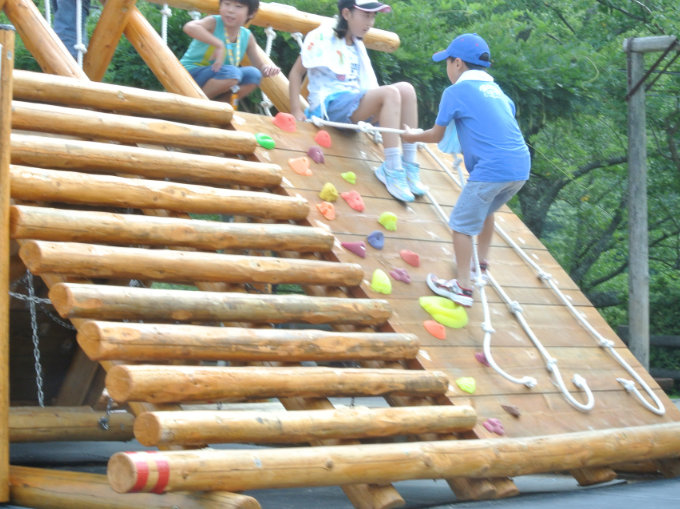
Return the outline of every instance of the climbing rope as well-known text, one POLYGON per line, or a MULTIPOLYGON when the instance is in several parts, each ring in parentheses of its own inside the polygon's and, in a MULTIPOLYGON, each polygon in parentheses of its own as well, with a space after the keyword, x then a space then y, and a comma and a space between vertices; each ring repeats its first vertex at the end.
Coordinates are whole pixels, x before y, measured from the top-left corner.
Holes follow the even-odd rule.
MULTIPOLYGON (((584 317, 558 287, 553 277, 545 271, 533 260, 524 251, 500 226, 495 225, 495 232, 505 240, 521 258, 535 270, 539 279, 546 283, 577 320, 598 342, 598 346, 607 350, 626 371, 643 389, 653 401, 653 406, 642 395, 633 381, 622 378, 616 378, 627 392, 632 393, 644 407, 657 415, 665 415, 665 407, 648 385, 614 348, 614 343, 601 335, 584 317)), ((570 403, 580 410, 586 411, 593 407, 593 395, 584 378, 576 373, 572 379, 573 384, 586 393, 587 402, 582 404, 575 400, 567 390, 564 383, 555 359, 550 356, 528 325, 522 314, 520 304, 511 300, 491 275, 487 274, 488 280, 522 326, 545 360, 547 369, 553 376, 554 380, 570 403)), ((429 154, 462 189, 463 179, 459 156, 454 162, 459 172, 459 179, 452 175, 444 163, 426 145, 418 144, 426 149, 429 154)), ((484 354, 492 368, 495 363, 491 358, 490 343, 486 338, 487 330, 493 330, 487 320, 488 310, 485 305, 485 322, 482 327, 485 331, 484 354)), ((480 293, 484 302, 486 301, 484 290, 485 283, 481 277, 476 279, 481 282, 480 293)), ((477 274, 481 274, 475 245, 474 255, 477 274)), ((526 378, 515 382, 522 383, 526 378)))
MULTIPOLYGON (((273 42, 277 35, 274 29, 270 25, 265 29, 265 33, 267 37, 265 48, 265 53, 269 58, 270 56, 273 42)), ((267 95, 261 90, 262 96, 262 100, 259 105, 261 112, 267 116, 272 116, 271 109, 274 105, 267 95)))
POLYGON ((160 12, 162 16, 161 35, 163 41, 167 46, 168 19, 172 16, 172 11, 168 4, 164 3, 162 7, 160 12))
MULTIPOLYGON (((493 357, 491 347, 491 339, 495 331, 492 325, 488 301, 485 289, 487 282, 491 284, 504 302, 541 355, 545 362, 547 371, 551 374, 554 382, 570 404, 579 410, 585 412, 590 411, 594 405, 594 397, 585 379, 577 373, 572 377, 572 382, 576 388, 584 392, 586 397, 586 403, 581 403, 572 396, 566 386, 557 364, 557 360, 551 356, 533 331, 524 317, 522 309, 518 302, 511 299, 489 272, 483 278, 478 256, 476 238, 473 238, 473 260, 477 276, 475 283, 479 291, 484 317, 481 327, 484 333, 483 346, 484 356, 489 366, 506 379, 514 383, 526 386, 531 389, 537 385, 536 378, 525 376, 520 378, 510 375, 498 365, 493 357)), ((440 159, 424 144, 417 145, 426 149, 428 153, 457 185, 462 189, 465 184, 465 179, 462 172, 461 160, 457 155, 454 162, 459 173, 458 177, 454 176, 440 159)), ((437 201, 431 196, 428 191, 428 198, 432 201, 437 201)), ((443 216, 444 221, 448 226, 448 220, 443 216)))
POLYGON ((83 42, 83 30, 82 7, 82 0, 76 0, 76 28, 77 26, 76 35, 76 44, 74 47, 77 52, 77 62, 82 70, 83 64, 83 57, 87 50, 87 49, 83 42))

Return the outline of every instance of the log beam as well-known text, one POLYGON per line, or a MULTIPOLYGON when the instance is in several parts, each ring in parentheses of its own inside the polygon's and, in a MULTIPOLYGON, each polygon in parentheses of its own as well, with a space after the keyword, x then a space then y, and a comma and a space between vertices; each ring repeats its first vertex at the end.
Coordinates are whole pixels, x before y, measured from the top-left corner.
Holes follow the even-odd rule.
POLYGON ((645 459, 676 458, 680 456, 680 423, 663 424, 534 437, 383 444, 254 450, 211 450, 166 452, 160 455, 147 453, 117 453, 109 460, 107 474, 112 487, 118 492, 145 491, 155 488, 163 491, 224 489, 239 490, 337 485, 358 482, 376 483, 412 479, 433 479, 459 477, 512 477, 577 468, 604 466, 620 462, 645 459), (157 482, 159 469, 167 469, 168 473, 160 487, 157 482), (139 487, 141 470, 149 473, 147 484, 139 487))
POLYGON ((282 168, 275 164, 248 161, 236 158, 228 158, 113 144, 12 133, 11 138, 11 155, 13 163, 41 167, 110 174, 121 172, 162 180, 166 178, 209 185, 222 186, 232 184, 267 188, 280 185, 282 177, 282 168))
POLYGON ((470 430, 476 423, 476 414, 473 408, 468 406, 432 406, 426 407, 375 408, 357 407, 348 407, 329 410, 305 410, 290 412, 247 412, 203 411, 151 412, 140 415, 135 421, 134 430, 136 439, 145 446, 171 445, 199 445, 211 443, 305 443, 311 440, 370 438, 433 432, 446 433, 470 430))
POLYGON ((133 279, 186 283, 200 282, 295 284, 313 284, 337 286, 357 286, 362 281, 364 273, 359 264, 326 261, 226 254, 205 252, 135 248, 77 243, 29 240, 23 243, 19 253, 25 265, 35 274, 53 273, 88 278, 133 279))
POLYGON ((309 329, 261 329, 230 327, 212 327, 196 325, 131 323, 86 321, 78 328, 77 341, 90 359, 97 360, 152 361, 169 360, 197 361, 201 360, 260 361, 336 361, 366 359, 406 359, 416 357, 419 348, 416 336, 411 334, 381 333, 349 333, 309 329))
POLYGON ((10 483, 11 503, 36 509, 124 509, 131 508, 166 509, 172 507, 187 509, 260 509, 260 505, 255 498, 241 494, 215 491, 203 493, 180 493, 167 494, 161 497, 155 494, 142 493, 121 495, 112 490, 105 475, 82 472, 44 469, 30 467, 12 466, 10 470, 10 483))
POLYGON ((339 323, 374 325, 384 323, 392 312, 388 301, 377 299, 359 299, 319 298, 300 295, 274 295, 216 292, 198 292, 168 289, 154 289, 67 283, 58 283, 50 288, 49 297, 60 315, 65 318, 89 318, 111 320, 164 320, 271 323, 297 322, 330 324, 339 323))
POLYGON ((92 175, 75 172, 42 169, 16 165, 11 165, 10 172, 12 198, 29 201, 46 201, 87 205, 98 205, 124 208, 157 209, 200 214, 235 214, 277 220, 301 220, 306 218, 309 212, 309 204, 304 198, 252 191, 223 189, 199 185, 102 175, 92 175))
POLYGON ((12 127, 18 129, 98 139, 114 140, 124 143, 143 143, 192 149, 200 149, 233 154, 252 154, 257 146, 255 136, 250 133, 189 124, 146 117, 131 117, 109 113, 59 106, 33 103, 15 100, 12 104, 12 127))
POLYGON ((74 407, 13 407, 10 412, 9 429, 11 442, 81 441, 127 441, 133 438, 133 428, 134 418, 130 413, 123 411, 114 411, 107 415, 102 411, 96 411, 88 406, 74 407), (108 429, 103 428, 100 422, 102 418, 106 419, 108 429))
POLYGON ((229 127, 234 109, 227 103, 194 98, 166 92, 147 90, 113 84, 93 82, 84 82, 78 79, 20 70, 14 70, 14 92, 13 96, 15 100, 47 103, 65 106, 92 108, 113 113, 159 118, 192 124, 229 127))
POLYGON ((106 386, 111 397, 118 402, 143 401, 154 403, 186 402, 197 401, 201 402, 255 399, 274 397, 378 396, 392 393, 429 395, 444 394, 448 388, 448 380, 443 373, 423 370, 375 370, 344 368, 302 367, 287 368, 251 366, 239 367, 141 365, 116 365, 107 372, 106 386))
POLYGON ((248 223, 230 223, 196 219, 189 219, 90 211, 69 210, 17 205, 10 207, 10 233, 12 238, 116 244, 120 245, 181 246, 210 251, 221 250, 257 249, 269 250, 275 245, 278 250, 300 252, 327 252, 332 249, 334 237, 330 232, 322 228, 286 224, 248 223))

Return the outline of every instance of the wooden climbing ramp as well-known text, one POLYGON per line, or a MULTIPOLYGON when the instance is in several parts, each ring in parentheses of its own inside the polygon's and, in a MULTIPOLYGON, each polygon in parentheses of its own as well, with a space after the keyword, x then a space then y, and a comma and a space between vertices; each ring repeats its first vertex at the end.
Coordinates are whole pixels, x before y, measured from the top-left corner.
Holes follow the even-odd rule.
MULTIPOLYGON (((331 144, 322 148, 324 162, 314 162, 307 154, 321 128, 299 121, 292 132, 278 127, 274 117, 234 110, 227 104, 207 101, 138 10, 127 2, 108 0, 92 38, 83 68, 78 67, 30 1, 6 0, 0 5, 45 72, 13 71, 7 81, 14 95, 0 113, 11 131, 3 147, 3 205, 11 239, 3 270, 9 274, 10 310, 9 357, 12 392, 7 441, 136 440, 149 450, 117 453, 109 459, 107 476, 11 466, 7 472, 11 501, 35 507, 75 506, 104 507, 111 501, 131 507, 260 507, 257 500, 241 492, 253 489, 339 485, 356 508, 392 508, 405 504, 393 482, 408 479, 445 479, 459 500, 507 497, 518 493, 512 478, 523 474, 567 471, 585 486, 613 479, 620 470, 643 469, 677 476, 680 451, 680 413, 538 240, 507 207, 499 211, 489 280, 478 288, 464 327, 446 327, 438 339, 423 324, 433 319, 420 298, 433 296, 424 282, 428 272, 451 275, 453 254, 446 219, 461 189, 456 159, 426 145, 418 154, 428 195, 404 206, 390 197, 371 171, 381 163, 382 149, 374 133, 327 128, 331 144), (153 92, 99 83, 122 33, 140 53, 168 92, 153 92), (333 220, 321 213, 323 187, 337 191, 333 220), (375 291, 374 274, 397 270, 389 291, 375 291), (362 199, 363 210, 351 207, 342 195, 354 190, 362 199), (261 444, 257 449, 234 451, 213 444, 261 444), (43 352, 41 377, 33 372, 35 350, 43 352), (295 161, 309 164, 308 175, 294 171, 295 161), (382 247, 366 241, 378 231, 382 247), (397 221, 394 229, 384 227, 386 215, 397 221), (364 242, 365 253, 344 247, 364 242), (257 142, 264 138, 274 141, 274 149, 257 142)), ((325 18, 264 2, 253 23, 279 30, 308 32, 325 18)), ((282 75, 261 85, 279 113, 288 111, 287 80, 282 75)), ((375 30, 366 39, 370 47, 391 52, 398 46, 397 35, 375 30)), ((217 1, 184 1, 170 6, 216 13, 217 1)))

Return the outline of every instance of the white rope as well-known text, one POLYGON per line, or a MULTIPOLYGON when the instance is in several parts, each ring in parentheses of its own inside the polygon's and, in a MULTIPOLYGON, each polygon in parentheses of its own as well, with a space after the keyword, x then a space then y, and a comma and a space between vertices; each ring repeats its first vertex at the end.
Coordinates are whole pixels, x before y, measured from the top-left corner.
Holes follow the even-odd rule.
POLYGON ((167 46, 168 19, 172 16, 172 11, 166 2, 165 4, 162 5, 161 11, 162 17, 161 36, 163 41, 167 46))
POLYGON ((300 32, 295 32, 290 34, 294 40, 298 43, 301 49, 302 47, 304 42, 304 38, 302 33, 300 32))
MULTIPOLYGON (((486 278, 509 308, 512 313, 545 361, 547 370, 552 376, 553 380, 570 404, 579 410, 585 412, 590 411, 594 405, 594 397, 584 378, 578 374, 574 374, 572 382, 577 389, 585 392, 586 402, 582 404, 572 396, 567 388, 557 365, 557 361, 551 356, 530 327, 523 315, 522 309, 518 302, 510 299, 503 289, 487 270, 486 278)), ((477 276, 475 284, 479 290, 484 318, 481 326, 484 333, 483 346, 483 352, 489 366, 506 379, 514 383, 523 385, 530 389, 537 385, 536 379, 529 376, 519 378, 509 374, 498 365, 493 357, 491 346, 491 340, 494 330, 491 321, 491 317, 485 289, 487 282, 482 275, 477 249, 476 238, 473 238, 473 259, 477 276)), ((462 190, 465 180, 462 172, 460 156, 456 156, 454 162, 459 174, 457 178, 449 171, 446 165, 426 145, 419 143, 418 147, 424 147, 428 153, 446 172, 462 190)), ((433 204, 437 201, 428 193, 428 197, 433 204)), ((446 224, 449 224, 444 215, 440 213, 446 224)), ((437 203, 436 207, 439 213, 441 209, 437 203)))
MULTIPOLYGON (((83 64, 83 57, 87 50, 86 46, 83 44, 82 7, 82 0, 77 0, 76 5, 76 43, 74 48, 77 52, 77 62, 82 70, 83 64)), ((51 0, 46 0, 47 4, 51 0)))
MULTIPOLYGON (((274 29, 270 25, 264 30, 267 37, 265 48, 265 53, 269 58, 270 56, 273 42, 277 35, 274 29)), ((262 112, 268 116, 272 116, 271 109, 274 105, 273 103, 265 93, 263 90, 261 90, 262 100, 259 105, 262 112)))

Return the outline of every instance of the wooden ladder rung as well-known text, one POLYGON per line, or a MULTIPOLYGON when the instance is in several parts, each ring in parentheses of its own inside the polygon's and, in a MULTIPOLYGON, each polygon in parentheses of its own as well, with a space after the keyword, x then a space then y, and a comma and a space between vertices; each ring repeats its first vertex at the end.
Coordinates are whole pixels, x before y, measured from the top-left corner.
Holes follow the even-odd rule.
POLYGON ((383 437, 427 433, 451 433, 471 430, 477 420, 475 410, 469 406, 427 406, 388 408, 346 407, 329 410, 276 411, 230 411, 202 410, 159 412, 147 412, 137 417, 134 426, 135 437, 144 446, 178 445, 191 446, 214 443, 305 443, 317 440, 383 437))
POLYGON ((377 325, 384 323, 391 314, 391 307, 385 299, 359 299, 324 297, 311 297, 303 295, 279 295, 177 290, 173 289, 157 289, 70 283, 57 283, 49 290, 49 297, 60 315, 65 318, 89 318, 106 320, 187 321, 275 323, 295 322, 329 324, 377 325))
POLYGON ((334 237, 329 231, 316 227, 274 223, 237 223, 131 214, 121 214, 96 211, 68 210, 15 204, 10 211, 10 233, 13 239, 31 239, 61 241, 160 246, 181 246, 212 251, 221 250, 262 249, 270 250, 274 245, 278 251, 308 252, 327 252, 332 249, 334 237))
POLYGON ((10 166, 10 175, 13 198, 30 201, 44 201, 103 206, 170 210, 188 213, 215 214, 233 214, 278 220, 301 220, 306 218, 309 212, 309 203, 303 197, 292 197, 263 192, 225 189, 198 185, 99 175, 93 175, 67 171, 51 170, 15 165, 10 166))
POLYGON ((186 251, 136 248, 66 242, 28 240, 23 242, 19 253, 22 260, 32 273, 39 275, 49 273, 76 276, 84 278, 132 279, 181 283, 202 282, 220 282, 236 284, 257 283, 341 286, 359 286, 365 273, 359 264, 326 261, 186 251))
POLYGON ((267 361, 299 362, 303 361, 398 360, 415 358, 420 347, 415 334, 395 333, 341 332, 312 329, 280 329, 200 326, 202 325, 85 321, 78 327, 77 342, 90 359, 98 361, 106 360, 143 361, 151 362, 164 360, 209 361, 225 360, 246 362, 267 361))
POLYGON ((320 367, 273 367, 251 366, 234 367, 157 365, 116 365, 109 370, 106 377, 106 386, 111 397, 118 402, 143 401, 152 403, 187 402, 202 402, 257 399, 276 397, 317 397, 382 396, 394 393, 414 395, 444 395, 449 386, 447 377, 442 372, 419 370, 336 368, 320 367))

